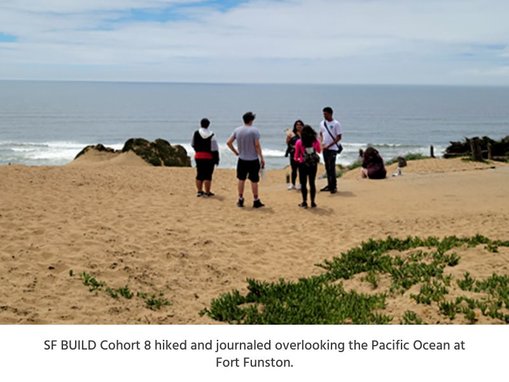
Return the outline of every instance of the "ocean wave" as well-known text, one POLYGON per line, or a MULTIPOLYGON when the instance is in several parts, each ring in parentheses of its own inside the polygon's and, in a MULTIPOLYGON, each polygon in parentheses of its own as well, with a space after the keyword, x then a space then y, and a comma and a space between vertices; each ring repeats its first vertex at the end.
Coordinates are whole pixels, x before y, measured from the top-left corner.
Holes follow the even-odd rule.
MULTIPOLYGON (((68 141, 29 142, 0 141, 0 163, 18 163, 30 165, 62 165, 72 161, 79 152, 85 147, 91 143, 68 141)), ((124 144, 107 144, 106 146, 116 149, 121 149, 124 144)))
MULTIPOLYGON (((75 157, 85 146, 96 143, 68 141, 27 142, 0 141, 0 163, 18 163, 30 165, 63 165, 72 161, 75 157)), ((373 144, 380 152, 383 158, 387 160, 402 155, 410 153, 419 153, 425 155, 429 155, 429 147, 406 144, 384 144, 373 144)), ((290 158, 284 157, 285 151, 280 148, 263 148, 264 155, 268 168, 282 168, 288 165, 290 158)), ((337 162, 343 165, 348 165, 358 160, 359 149, 367 147, 367 144, 344 142, 343 146, 344 150, 338 157, 337 162)), ((229 149, 226 144, 220 144, 220 168, 232 168, 236 166, 237 158, 229 149)), ((179 144, 184 147, 190 157, 194 158, 194 151, 189 143, 179 144)), ((125 143, 117 143, 112 144, 104 143, 105 146, 120 150, 125 143)), ((435 146, 435 152, 438 157, 445 151, 445 146, 435 146)))

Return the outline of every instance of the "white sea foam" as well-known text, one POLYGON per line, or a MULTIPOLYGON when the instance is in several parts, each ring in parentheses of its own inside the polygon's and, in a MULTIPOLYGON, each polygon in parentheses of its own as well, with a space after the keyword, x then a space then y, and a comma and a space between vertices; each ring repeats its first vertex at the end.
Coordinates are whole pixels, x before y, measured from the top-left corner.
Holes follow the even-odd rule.
MULTIPOLYGON (((67 141, 33 142, 22 142, 0 141, 0 163, 22 163, 32 165, 62 165, 70 162, 85 146, 97 143, 91 143, 67 141)), ((373 144, 385 159, 389 159, 410 153, 418 153, 429 156, 429 147, 395 144, 373 144)), ((358 152, 360 148, 365 148, 369 144, 343 142, 343 152, 338 156, 337 163, 344 165, 349 165, 358 159, 358 152)), ((264 148, 263 152, 268 168, 281 168, 288 165, 289 159, 284 156, 285 151, 271 148, 264 148)), ((237 159, 225 144, 220 144, 220 167, 233 169, 236 165, 237 159)), ((189 143, 175 143, 184 147, 190 157, 194 157, 194 151, 189 143)), ((103 144, 117 150, 121 150, 124 144, 120 143, 103 144)), ((438 157, 445 150, 445 146, 435 146, 435 153, 438 157)))
MULTIPOLYGON (((79 152, 90 143, 85 143, 65 141, 37 142, 8 142, 4 141, 0 143, 0 163, 20 163, 32 165, 62 165, 72 161, 79 152)), ((112 145, 104 145, 116 149, 121 149, 124 144, 114 144, 112 145)))

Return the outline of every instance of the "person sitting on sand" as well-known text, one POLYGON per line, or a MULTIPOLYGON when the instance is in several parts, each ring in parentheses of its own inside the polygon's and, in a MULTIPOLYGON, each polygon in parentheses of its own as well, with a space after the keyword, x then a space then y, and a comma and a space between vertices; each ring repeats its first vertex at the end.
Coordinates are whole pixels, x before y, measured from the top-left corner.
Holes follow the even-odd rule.
POLYGON ((214 170, 214 166, 219 164, 219 154, 218 145, 213 133, 208 129, 210 122, 207 118, 203 118, 200 122, 200 129, 196 130, 194 133, 191 144, 195 152, 195 159, 197 171, 196 181, 197 193, 197 197, 206 196, 215 196, 211 191, 212 174, 214 170))
POLYGON ((363 159, 361 173, 362 178, 375 179, 386 179, 386 171, 383 159, 375 148, 369 147, 363 152, 363 159))
POLYGON ((305 124, 302 130, 301 137, 296 143, 295 148, 294 160, 299 164, 299 175, 301 186, 302 202, 299 206, 307 209, 307 180, 309 180, 310 198, 312 208, 317 206, 315 202, 316 190, 315 182, 318 164, 320 159, 318 155, 321 150, 320 142, 317 138, 317 134, 312 127, 305 124))
POLYGON ((285 156, 290 158, 291 175, 291 183, 288 184, 288 190, 292 190, 299 189, 299 186, 296 187, 296 182, 298 171, 299 164, 294 160, 295 146, 298 139, 300 139, 302 129, 305 124, 300 120, 295 121, 293 126, 293 130, 288 129, 286 138, 287 148, 285 156))

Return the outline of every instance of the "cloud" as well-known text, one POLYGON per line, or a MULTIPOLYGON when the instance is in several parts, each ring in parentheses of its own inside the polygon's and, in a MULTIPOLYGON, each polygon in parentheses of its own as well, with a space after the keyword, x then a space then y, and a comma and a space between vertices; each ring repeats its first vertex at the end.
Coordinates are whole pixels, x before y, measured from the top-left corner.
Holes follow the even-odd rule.
POLYGON ((458 73, 459 75, 463 75, 479 77, 484 78, 488 77, 491 78, 498 78, 496 79, 503 78, 509 76, 509 65, 504 66, 479 69, 471 69, 458 73))
POLYGON ((509 2, 474 0, 411 1, 397 0, 328 0, 248 1, 82 0, 70 2, 65 0, 4 0, 0 6, 0 32, 16 38, 7 48, 0 42, 0 73, 18 78, 33 78, 42 74, 54 78, 66 73, 69 79, 95 79, 168 81, 285 82, 328 82, 332 77, 336 82, 415 83, 458 83, 479 82, 481 77, 472 73, 489 68, 507 65, 509 30, 505 17, 509 12, 509 2))

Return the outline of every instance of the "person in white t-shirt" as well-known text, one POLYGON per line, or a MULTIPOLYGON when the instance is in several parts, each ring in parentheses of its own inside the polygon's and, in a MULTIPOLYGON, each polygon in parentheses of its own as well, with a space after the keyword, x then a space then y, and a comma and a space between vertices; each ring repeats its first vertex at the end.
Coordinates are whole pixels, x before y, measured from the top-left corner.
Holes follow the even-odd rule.
POLYGON ((340 123, 333 118, 333 111, 331 107, 324 107, 323 112, 324 119, 320 124, 320 138, 322 146, 323 155, 327 178, 327 185, 319 191, 328 191, 333 194, 337 192, 336 165, 336 156, 343 150, 340 142, 342 138, 342 131, 340 123))

